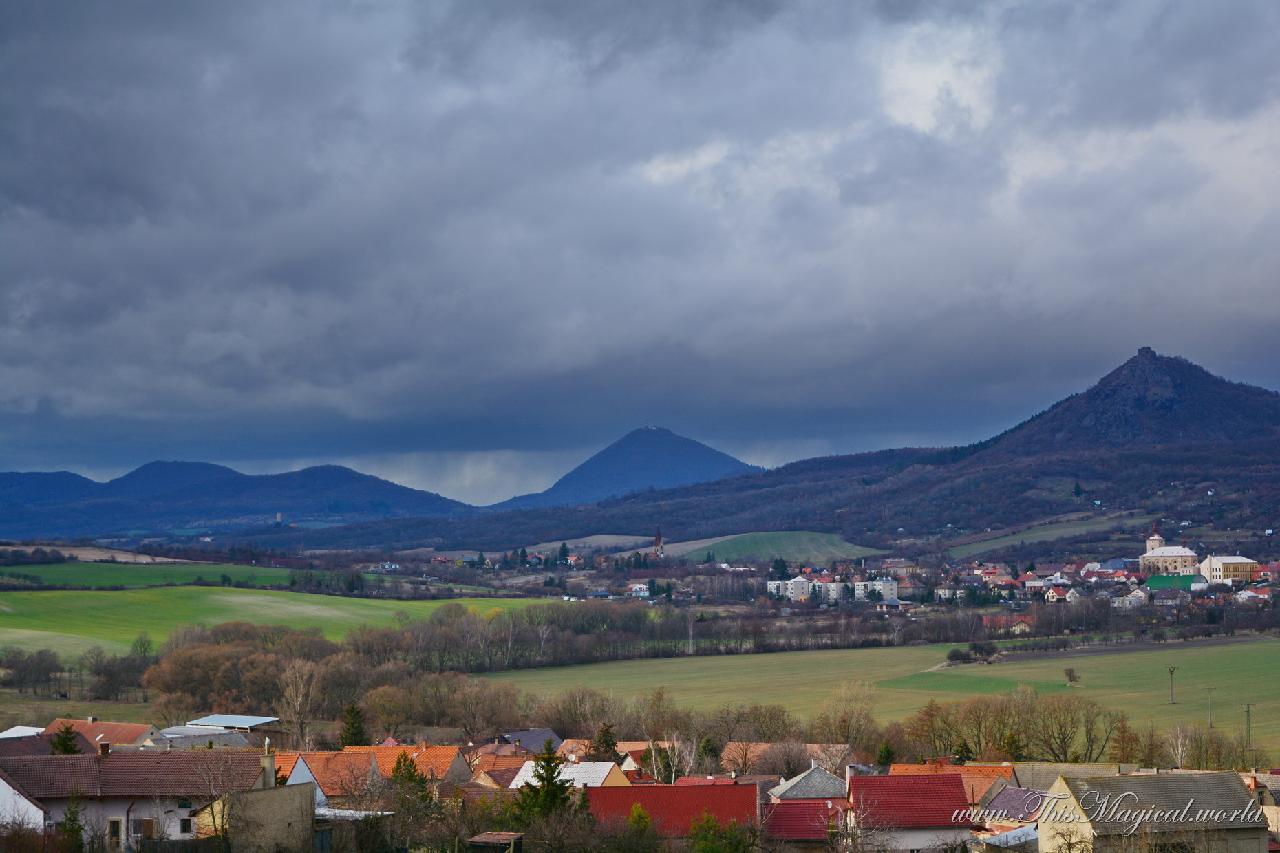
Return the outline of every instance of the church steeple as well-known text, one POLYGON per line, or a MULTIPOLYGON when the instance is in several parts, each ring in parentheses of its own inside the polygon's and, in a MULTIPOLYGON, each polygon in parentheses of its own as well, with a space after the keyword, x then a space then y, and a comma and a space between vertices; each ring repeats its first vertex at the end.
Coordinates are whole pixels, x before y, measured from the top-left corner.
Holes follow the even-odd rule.
POLYGON ((1158 531, 1157 523, 1153 523, 1150 534, 1146 541, 1146 549, 1148 553, 1157 549, 1165 545, 1165 541, 1158 531))

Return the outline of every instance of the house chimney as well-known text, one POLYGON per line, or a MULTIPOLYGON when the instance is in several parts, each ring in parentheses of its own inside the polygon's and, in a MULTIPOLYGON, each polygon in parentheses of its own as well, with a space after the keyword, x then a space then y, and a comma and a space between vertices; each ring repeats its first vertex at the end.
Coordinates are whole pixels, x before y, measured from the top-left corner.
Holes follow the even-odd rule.
POLYGON ((104 758, 110 756, 111 747, 110 743, 107 741, 100 741, 98 744, 98 756, 104 758))
POLYGON ((264 789, 270 789, 276 787, 277 781, 277 772, 274 754, 268 748, 260 758, 260 763, 262 770, 260 782, 260 787, 264 789))

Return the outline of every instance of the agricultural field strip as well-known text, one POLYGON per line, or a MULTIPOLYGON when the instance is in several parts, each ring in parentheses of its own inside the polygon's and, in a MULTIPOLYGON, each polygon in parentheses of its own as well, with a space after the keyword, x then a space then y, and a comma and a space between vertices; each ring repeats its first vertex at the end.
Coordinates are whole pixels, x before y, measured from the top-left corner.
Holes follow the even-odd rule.
POLYGON ((634 696, 663 685, 679 704, 701 709, 748 702, 779 703, 803 718, 821 704, 841 680, 866 681, 875 685, 875 713, 883 720, 902 719, 932 699, 944 702, 1005 692, 1023 684, 1047 692, 1066 692, 1092 698, 1110 709, 1128 713, 1135 724, 1153 723, 1159 728, 1207 722, 1209 685, 1217 688, 1214 698, 1215 725, 1233 733, 1243 727, 1243 702, 1254 702, 1253 734, 1259 745, 1280 750, 1280 680, 1275 675, 1280 657, 1280 640, 1267 637, 1232 643, 1173 643, 1158 649, 1120 650, 1105 654, 1056 655, 1039 659, 935 669, 950 646, 818 651, 722 657, 655 659, 500 673, 488 677, 507 681, 530 692, 548 694, 572 686, 587 686, 620 696, 634 696), (1168 705, 1168 666, 1179 666, 1175 680, 1176 705, 1168 705), (1068 689, 1063 670, 1073 666, 1081 676, 1078 684, 1068 689))

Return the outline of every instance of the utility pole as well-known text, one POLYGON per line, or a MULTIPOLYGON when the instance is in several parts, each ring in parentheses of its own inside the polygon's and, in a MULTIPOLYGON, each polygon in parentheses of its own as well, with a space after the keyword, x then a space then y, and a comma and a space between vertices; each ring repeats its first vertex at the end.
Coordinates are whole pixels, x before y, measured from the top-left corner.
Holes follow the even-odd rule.
POLYGON ((1213 718, 1212 694, 1216 687, 1206 687, 1205 689, 1208 693, 1208 729, 1214 729, 1213 718))
POLYGON ((1174 673, 1178 667, 1174 666, 1168 667, 1169 677, 1169 704, 1175 704, 1174 691, 1174 673))
POLYGON ((1244 706, 1246 719, 1245 734, 1245 744, 1246 754, 1251 753, 1251 712, 1253 703, 1246 703, 1244 706))

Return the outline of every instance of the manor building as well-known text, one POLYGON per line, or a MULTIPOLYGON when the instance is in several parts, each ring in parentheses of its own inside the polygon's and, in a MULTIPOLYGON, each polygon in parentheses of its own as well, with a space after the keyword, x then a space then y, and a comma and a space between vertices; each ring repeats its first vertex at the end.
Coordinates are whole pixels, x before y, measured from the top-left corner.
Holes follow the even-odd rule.
POLYGON ((1146 575, 1163 574, 1193 574, 1199 571, 1198 558, 1194 551, 1181 546, 1168 546, 1158 532, 1154 528, 1146 541, 1147 550, 1139 559, 1140 570, 1146 575))

